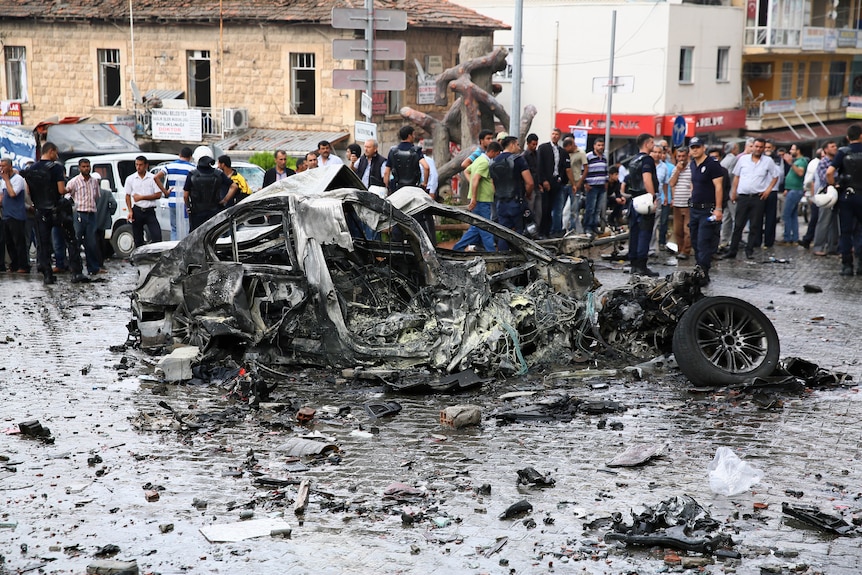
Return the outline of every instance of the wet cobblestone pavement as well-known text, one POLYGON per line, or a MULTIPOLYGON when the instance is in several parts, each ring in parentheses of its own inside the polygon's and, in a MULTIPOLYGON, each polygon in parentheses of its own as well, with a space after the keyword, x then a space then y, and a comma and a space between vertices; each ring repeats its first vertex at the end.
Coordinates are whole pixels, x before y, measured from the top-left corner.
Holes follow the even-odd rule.
MULTIPOLYGON (((351 382, 322 371, 300 371, 278 389, 296 404, 351 406, 354 418, 319 420, 312 428, 340 446, 339 457, 293 472, 281 446, 301 430, 281 427, 293 413, 235 411, 237 421, 192 432, 136 430, 143 414, 164 418, 161 400, 183 412, 223 412, 227 404, 213 387, 168 386, 164 396, 153 393, 151 357, 107 350, 125 341, 129 294, 135 282, 135 269, 115 261, 104 281, 72 286, 66 276, 47 289, 36 277, 0 276, 0 416, 4 429, 34 418, 53 431, 53 445, 4 433, 0 439, 0 508, 0 572, 84 573, 99 548, 112 543, 120 548, 114 559, 137 560, 141 573, 379 574, 402 573, 658 573, 662 572, 859 574, 862 570, 862 538, 830 536, 782 515, 782 501, 814 505, 847 518, 862 511, 860 426, 862 402, 856 388, 815 391, 783 397, 783 405, 762 410, 756 403, 717 393, 692 393, 690 384, 676 371, 658 372, 636 381, 627 376, 557 378, 547 371, 487 384, 480 390, 454 395, 395 395, 373 382, 351 382), (585 527, 593 520, 684 494, 692 496, 730 531, 742 558, 695 568, 665 562, 665 549, 631 549, 601 541, 603 531, 585 527), (560 388, 585 399, 618 400, 628 408, 622 414, 576 415, 570 422, 497 424, 488 414, 502 403, 503 392, 560 388), (766 474, 762 482, 737 497, 712 494, 706 470, 718 446, 727 446, 766 474), (236 521, 249 508, 257 520, 283 511, 293 536, 211 544, 199 532, 200 527, 236 521), (292 513, 297 487, 256 487, 247 464, 251 449, 260 472, 273 477, 311 480, 311 501, 301 520, 292 513), (630 445, 666 442, 666 455, 642 467, 607 469, 606 462, 630 445), (481 426, 456 430, 440 427, 438 411, 448 405, 481 405, 486 414, 481 426), (388 420, 371 421, 362 410, 362 403, 375 399, 398 400, 404 410, 388 420), (553 476, 556 486, 540 490, 517 486, 517 470, 530 466, 553 476), (419 488, 423 495, 407 503, 384 500, 384 490, 395 481, 419 488), (501 520, 498 515, 521 498, 530 501, 535 528, 522 518, 501 520), (426 509, 428 519, 403 527, 400 510, 426 509), (156 502, 146 500, 144 485, 163 487, 156 502), (509 539, 497 553, 486 553, 502 536, 509 539), (122 357, 132 358, 132 365, 120 370, 122 357), (482 484, 490 484, 490 494, 476 493, 482 484), (371 437, 353 431, 379 428, 371 437), (192 506, 195 498, 208 501, 205 508, 192 506), (102 462, 87 464, 97 454, 102 462)), ((761 308, 777 327, 784 357, 799 356, 860 378, 862 277, 839 277, 840 261, 788 247, 759 252, 756 259, 717 262, 707 294, 737 296, 761 308), (823 293, 804 293, 803 284, 820 285, 823 293)), ((596 275, 606 287, 627 281, 618 264, 596 260, 596 275)), ((649 264, 663 274, 677 269, 661 264, 665 256, 649 264)))

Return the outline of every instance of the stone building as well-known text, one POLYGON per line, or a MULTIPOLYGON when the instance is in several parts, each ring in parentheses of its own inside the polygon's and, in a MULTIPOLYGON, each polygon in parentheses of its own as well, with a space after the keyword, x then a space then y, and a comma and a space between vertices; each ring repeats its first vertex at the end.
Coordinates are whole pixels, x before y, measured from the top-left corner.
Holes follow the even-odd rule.
MULTIPOLYGON (((211 141, 246 134, 262 146, 271 132, 278 131, 269 141, 290 149, 289 141, 321 135, 352 142, 355 121, 365 119, 360 112, 360 91, 332 88, 333 69, 363 69, 363 61, 333 59, 333 40, 363 38, 363 31, 335 29, 331 26, 332 8, 349 6, 339 0, 201 0, 197 2, 89 0, 61 3, 45 0, 5 3, 0 31, 5 63, 0 74, 0 100, 19 102, 24 125, 32 125, 51 117, 79 116, 105 122, 136 122, 139 134, 148 135, 151 107, 160 101, 163 108, 200 110, 200 140, 211 141)), ((444 113, 447 108, 417 103, 420 82, 416 61, 429 73, 455 65, 461 36, 489 36, 505 24, 444 0, 393 0, 375 7, 406 11, 409 29, 403 32, 376 32, 376 39, 406 39, 406 60, 375 62, 375 69, 398 69, 406 71, 406 91, 374 92, 373 117, 381 142, 391 142, 403 121, 397 113, 404 104, 431 113, 444 113)))

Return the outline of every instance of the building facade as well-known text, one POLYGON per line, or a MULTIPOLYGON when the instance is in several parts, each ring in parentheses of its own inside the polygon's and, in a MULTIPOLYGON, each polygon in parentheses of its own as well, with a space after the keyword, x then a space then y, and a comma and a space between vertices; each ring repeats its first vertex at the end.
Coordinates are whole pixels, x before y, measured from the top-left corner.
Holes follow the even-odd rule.
MULTIPOLYGON (((614 71, 617 86, 613 98, 612 136, 629 139, 642 131, 669 138, 675 117, 684 116, 687 136, 699 135, 712 141, 727 140, 752 132, 792 140, 817 140, 843 133, 848 118, 862 118, 862 18, 859 4, 838 0, 738 0, 642 2, 555 0, 525 0, 523 36, 521 102, 538 107, 533 130, 543 136, 552 128, 587 128, 590 134, 603 134, 607 107, 604 85, 608 79, 612 11, 617 11, 614 71)), ((477 7, 477 11, 514 25, 514 0, 490 0, 477 7)), ((500 101, 510 102, 511 69, 497 76, 503 88, 500 101)), ((495 44, 513 47, 513 30, 495 32, 495 44)))
POLYGON ((829 125, 833 121, 862 117, 862 35, 859 30, 860 5, 840 0, 749 0, 740 3, 745 9, 745 29, 742 68, 748 130, 767 132, 778 129, 782 135, 795 140, 817 140, 830 136, 844 136, 843 125, 829 125))
MULTIPOLYGON (((176 116, 177 130, 208 142, 247 129, 298 131, 340 134, 352 142, 355 122, 366 118, 360 113, 360 91, 333 88, 333 69, 363 69, 363 61, 334 59, 332 46, 335 39, 363 38, 363 31, 334 29, 331 25, 331 8, 343 5, 336 2, 305 4, 294 0, 233 2, 204 1, 193 5, 156 0, 141 4, 91 0, 59 5, 41 0, 9 7, 0 23, 4 62, 0 78, 0 92, 7 123, 13 123, 16 111, 26 126, 51 118, 86 117, 105 122, 134 123, 142 135, 152 136, 153 122, 163 122, 166 116, 176 116), (182 125, 189 114, 179 110, 194 110, 200 126, 182 125)), ((413 61, 432 62, 445 68, 455 64, 461 35, 486 36, 504 24, 444 1, 411 0, 391 3, 407 12, 408 28, 405 32, 377 32, 378 39, 404 39, 407 46, 406 61, 375 61, 375 69, 407 70, 406 90, 374 92, 372 120, 382 141, 391 141, 403 121, 398 114, 404 104, 432 114, 443 109, 430 104, 418 104, 419 80, 413 61)))
MULTIPOLYGON (((745 126, 741 80, 743 9, 727 5, 699 5, 668 2, 574 2, 570 0, 525 0, 524 34, 521 103, 535 105, 538 110, 532 129, 544 137, 552 127, 587 129, 591 135, 604 134, 607 100, 606 92, 609 73, 612 12, 616 10, 614 73, 616 85, 612 105, 612 136, 627 140, 645 132, 670 137, 674 118, 681 115, 686 119, 688 136, 713 134, 720 137, 738 134, 745 126)), ((476 9, 487 15, 513 25, 514 0, 491 0, 476 9)), ((497 77, 503 87, 500 101, 510 102, 511 80, 503 73, 497 77)), ((495 32, 495 44, 512 47, 513 31, 495 32)))

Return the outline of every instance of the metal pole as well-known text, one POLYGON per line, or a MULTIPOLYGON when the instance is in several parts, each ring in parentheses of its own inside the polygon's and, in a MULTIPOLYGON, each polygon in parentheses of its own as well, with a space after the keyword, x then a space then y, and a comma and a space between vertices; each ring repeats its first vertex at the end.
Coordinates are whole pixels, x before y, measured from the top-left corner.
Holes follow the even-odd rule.
POLYGON ((509 135, 520 136, 521 96, 522 53, 523 15, 523 0, 516 0, 515 7, 514 24, 513 61, 512 84, 512 108, 510 112, 510 116, 509 135))
MULTIPOLYGON (((369 98, 373 98, 373 73, 374 51, 374 4, 373 0, 365 0, 366 16, 367 18, 365 28, 366 50, 365 62, 366 70, 366 92, 369 98)), ((371 111, 365 115, 366 122, 371 122, 371 111)))
POLYGON ((131 79, 136 85, 136 73, 135 50, 134 20, 133 15, 133 0, 129 0, 130 22, 130 33, 131 55, 131 62, 132 66, 131 75, 131 79))
POLYGON ((611 128, 612 100, 613 92, 615 87, 614 70, 615 36, 616 16, 617 12, 613 9, 612 14, 610 41, 610 50, 607 98, 606 124, 605 131, 605 144, 606 156, 610 162, 611 144, 611 128))

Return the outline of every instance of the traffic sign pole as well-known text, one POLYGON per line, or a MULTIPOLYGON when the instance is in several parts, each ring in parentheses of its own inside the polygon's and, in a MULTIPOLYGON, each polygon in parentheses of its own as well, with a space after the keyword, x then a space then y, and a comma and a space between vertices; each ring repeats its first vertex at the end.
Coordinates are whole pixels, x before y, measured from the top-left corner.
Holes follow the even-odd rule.
MULTIPOLYGON (((365 61, 366 71, 366 91, 370 96, 373 90, 374 78, 373 73, 374 51, 374 0, 365 0, 365 5, 367 13, 367 18, 365 28, 366 49, 367 48, 365 61)), ((370 109, 365 117, 366 121, 370 123, 371 119, 371 113, 370 109)))
MULTIPOLYGON (((375 10, 374 0, 364 0, 364 8, 332 8, 332 28, 343 29, 364 30, 364 41, 355 42, 337 38, 333 43, 333 58, 339 59, 365 60, 365 73, 360 75, 359 70, 333 70, 333 89, 364 90, 369 101, 374 90, 384 90, 403 91, 406 86, 406 77, 404 71, 384 70, 375 73, 373 65, 375 60, 404 60, 406 53, 406 45, 404 41, 383 41, 378 56, 375 46, 375 30, 403 31, 407 29, 407 17, 404 11, 387 9, 375 10), (352 58, 354 52, 364 52, 364 58, 352 58)), ((366 105, 366 98, 363 98, 360 110, 366 121, 370 122, 374 106, 366 105)))

